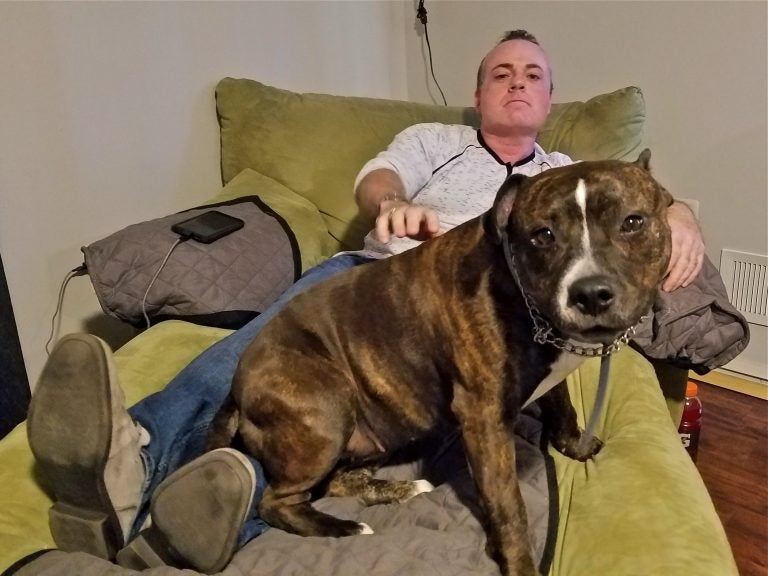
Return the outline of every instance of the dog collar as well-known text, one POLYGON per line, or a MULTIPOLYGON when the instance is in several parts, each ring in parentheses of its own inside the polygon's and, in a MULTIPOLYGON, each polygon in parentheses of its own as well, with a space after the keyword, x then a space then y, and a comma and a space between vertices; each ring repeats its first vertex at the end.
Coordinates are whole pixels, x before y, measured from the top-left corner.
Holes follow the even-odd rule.
POLYGON ((617 337, 610 345, 586 346, 576 341, 558 336, 550 322, 542 315, 535 303, 522 286, 515 264, 515 258, 511 251, 510 244, 505 230, 502 235, 502 242, 506 261, 509 269, 523 298, 530 317, 533 323, 532 333, 534 342, 541 345, 548 343, 559 349, 569 353, 586 357, 606 357, 616 352, 626 345, 636 332, 636 325, 631 326, 622 334, 617 337))

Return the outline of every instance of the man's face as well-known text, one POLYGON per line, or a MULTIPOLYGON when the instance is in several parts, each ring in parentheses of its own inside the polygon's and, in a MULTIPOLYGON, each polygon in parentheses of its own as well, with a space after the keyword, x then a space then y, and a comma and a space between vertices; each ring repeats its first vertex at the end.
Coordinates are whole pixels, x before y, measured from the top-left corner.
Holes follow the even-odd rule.
POLYGON ((475 104, 481 115, 481 126, 484 132, 499 136, 516 135, 536 135, 544 124, 551 107, 551 73, 549 63, 546 55, 539 45, 525 40, 510 40, 497 45, 485 58, 481 84, 475 94, 475 104))

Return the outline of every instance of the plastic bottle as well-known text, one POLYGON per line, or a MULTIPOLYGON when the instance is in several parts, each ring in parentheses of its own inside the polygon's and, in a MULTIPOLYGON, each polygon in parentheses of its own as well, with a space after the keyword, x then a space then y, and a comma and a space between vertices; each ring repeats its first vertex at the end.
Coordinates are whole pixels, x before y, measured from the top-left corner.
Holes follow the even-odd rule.
POLYGON ((702 405, 698 395, 698 387, 696 383, 692 381, 688 381, 686 389, 683 412, 680 425, 678 431, 683 444, 693 460, 696 461, 701 427, 702 411, 702 405))

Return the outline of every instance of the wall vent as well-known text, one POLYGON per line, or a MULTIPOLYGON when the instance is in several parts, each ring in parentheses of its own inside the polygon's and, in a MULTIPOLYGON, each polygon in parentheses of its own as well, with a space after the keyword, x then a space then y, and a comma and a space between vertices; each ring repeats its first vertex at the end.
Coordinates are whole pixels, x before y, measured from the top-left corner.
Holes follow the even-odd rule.
POLYGON ((720 272, 726 287, 730 301, 744 316, 748 322, 763 326, 768 326, 768 256, 722 249, 720 263, 720 272))

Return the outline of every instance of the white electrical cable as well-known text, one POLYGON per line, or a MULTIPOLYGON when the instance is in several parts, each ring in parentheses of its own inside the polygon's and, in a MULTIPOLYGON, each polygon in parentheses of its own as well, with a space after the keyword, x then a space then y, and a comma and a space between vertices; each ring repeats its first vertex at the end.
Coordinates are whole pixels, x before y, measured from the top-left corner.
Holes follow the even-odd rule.
POLYGON ((56 330, 56 319, 60 314, 62 309, 65 290, 68 283, 73 277, 84 275, 87 271, 84 265, 69 271, 63 281, 60 287, 58 296, 57 305, 51 321, 51 328, 49 337, 45 344, 45 349, 47 354, 50 355, 49 346, 54 338, 54 334, 56 330))
POLYGON ((189 238, 183 237, 179 237, 170 248, 156 272, 148 285, 141 302, 141 310, 146 324, 146 328, 150 328, 151 323, 146 310, 146 303, 148 295, 153 285, 166 264, 173 250, 182 242, 186 241, 189 238))

